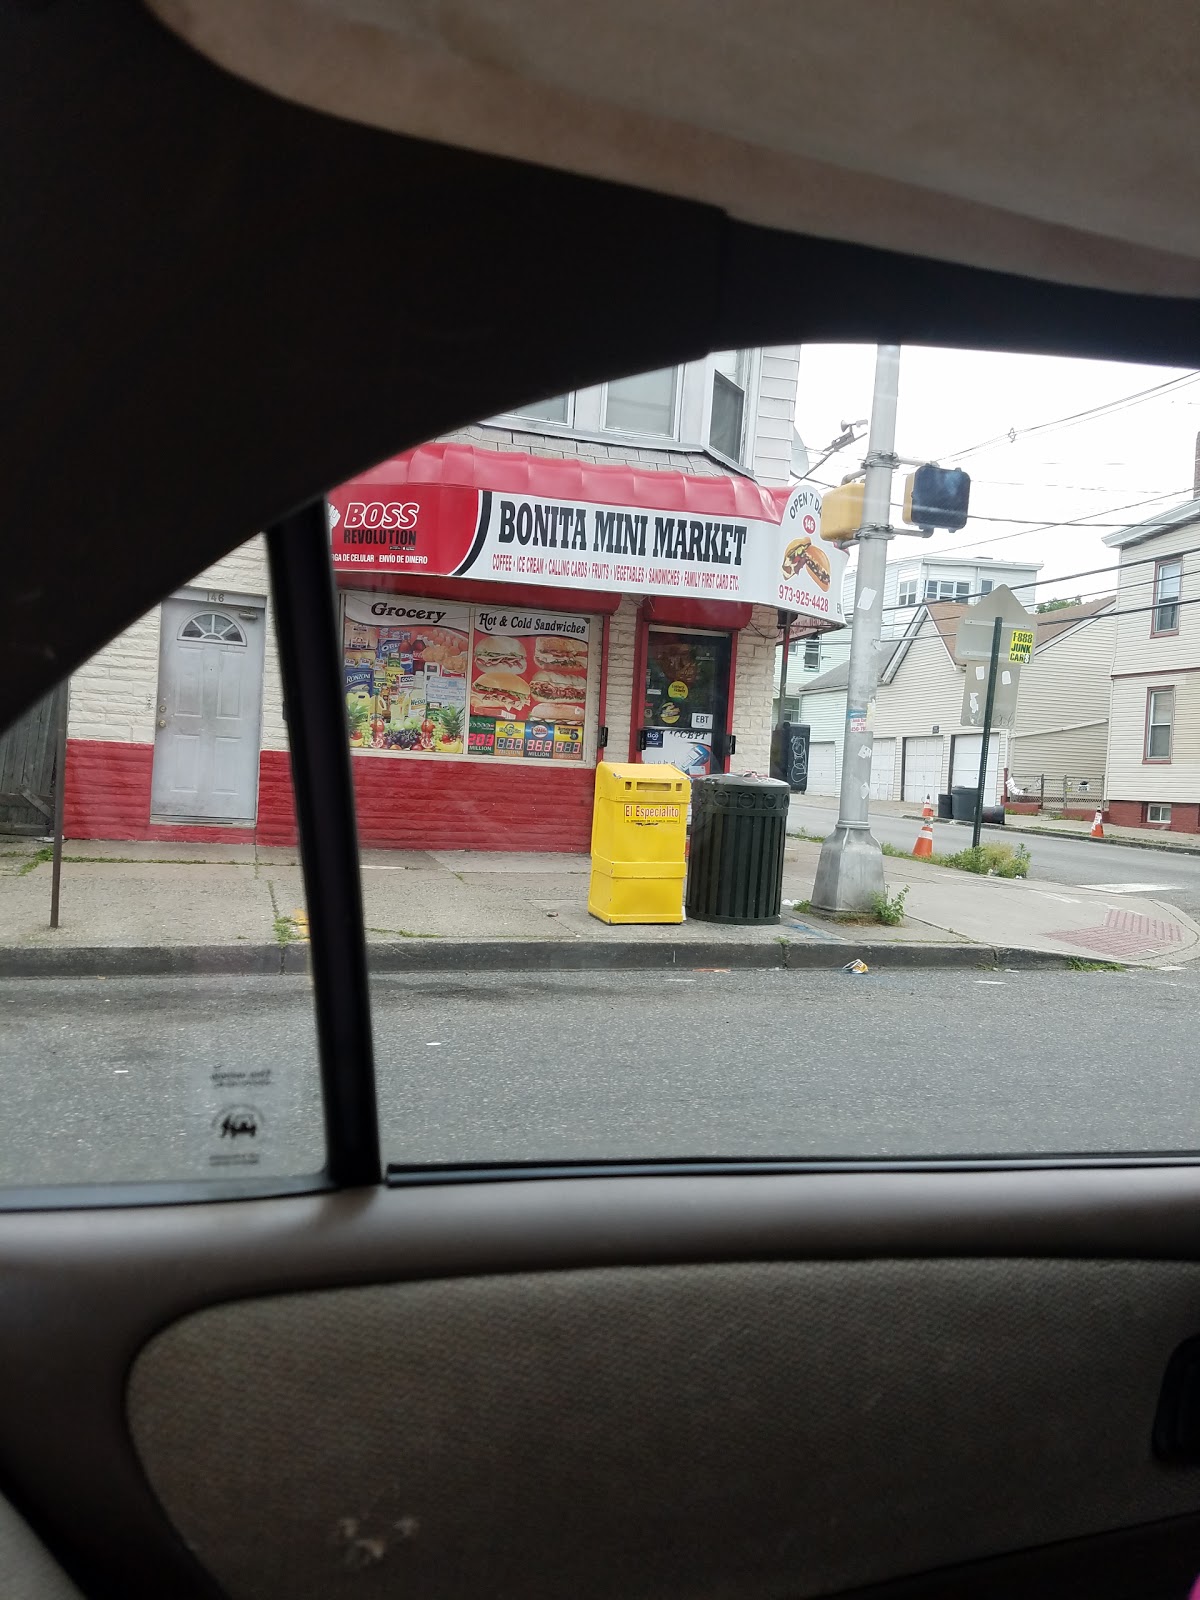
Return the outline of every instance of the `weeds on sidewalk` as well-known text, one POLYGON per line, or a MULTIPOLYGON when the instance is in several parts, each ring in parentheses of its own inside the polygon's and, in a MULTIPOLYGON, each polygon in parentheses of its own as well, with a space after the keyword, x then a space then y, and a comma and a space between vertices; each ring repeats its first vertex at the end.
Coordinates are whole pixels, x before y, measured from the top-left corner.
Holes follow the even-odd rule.
POLYGON ((1092 960, 1080 957, 1067 957, 1067 970, 1079 972, 1123 972, 1127 970, 1126 966, 1119 963, 1092 960))
POLYGON ((54 849, 50 846, 44 846, 29 857, 17 870, 16 876, 24 876, 34 871, 39 865, 51 861, 54 849))
POLYGON ((905 899, 910 887, 906 886, 894 896, 889 897, 885 892, 878 892, 872 895, 872 908, 875 920, 881 924, 889 926, 897 926, 903 922, 905 899))
MULTIPOLYGON (((1014 847, 1007 844, 992 843, 970 846, 951 854, 936 852, 926 858, 931 864, 969 872, 979 875, 991 875, 1010 879, 1027 877, 1031 861, 1030 852, 1022 845, 1014 847)), ((896 846, 885 843, 880 846, 883 854, 893 858, 912 859, 910 853, 896 846)))
POLYGON ((300 930, 292 917, 287 915, 275 915, 274 920, 274 932, 277 943, 281 946, 285 946, 300 939, 300 930))

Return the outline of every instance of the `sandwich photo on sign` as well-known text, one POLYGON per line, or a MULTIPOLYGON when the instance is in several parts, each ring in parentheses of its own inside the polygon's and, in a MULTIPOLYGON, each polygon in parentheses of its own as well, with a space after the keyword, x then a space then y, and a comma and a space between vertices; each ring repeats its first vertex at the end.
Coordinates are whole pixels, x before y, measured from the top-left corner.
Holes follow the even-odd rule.
POLYGON ((485 746, 484 720, 493 718, 495 727, 489 753, 540 759, 582 759, 581 727, 586 714, 589 655, 589 623, 578 616, 519 611, 491 612, 479 609, 474 630, 469 712, 475 726, 474 745, 482 752, 485 746), (518 734, 516 723, 529 724, 518 734), (528 730, 536 724, 536 735, 528 730))

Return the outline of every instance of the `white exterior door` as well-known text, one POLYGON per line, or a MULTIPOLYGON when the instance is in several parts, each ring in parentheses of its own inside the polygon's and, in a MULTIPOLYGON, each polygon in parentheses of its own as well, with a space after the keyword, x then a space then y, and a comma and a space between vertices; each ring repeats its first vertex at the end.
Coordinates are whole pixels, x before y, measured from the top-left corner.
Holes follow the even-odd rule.
POLYGON ((256 816, 261 725, 264 631, 263 602, 234 605, 173 597, 163 603, 151 808, 153 817, 210 822, 253 822, 256 816))
POLYGON ((836 749, 834 741, 817 741, 810 744, 807 795, 832 796, 838 793, 836 749))
POLYGON ((896 742, 894 738, 874 739, 870 784, 870 794, 873 799, 890 800, 893 794, 896 742))
POLYGON ((928 795, 935 804, 939 789, 943 748, 942 737, 936 737, 906 738, 903 743, 903 785, 902 800, 922 803, 928 795))
MULTIPOLYGON (((977 788, 979 779, 979 766, 982 747, 982 734, 954 736, 951 778, 951 788, 958 786, 977 788)), ((999 735, 994 733, 990 736, 984 797, 984 803, 990 805, 998 802, 999 735)))

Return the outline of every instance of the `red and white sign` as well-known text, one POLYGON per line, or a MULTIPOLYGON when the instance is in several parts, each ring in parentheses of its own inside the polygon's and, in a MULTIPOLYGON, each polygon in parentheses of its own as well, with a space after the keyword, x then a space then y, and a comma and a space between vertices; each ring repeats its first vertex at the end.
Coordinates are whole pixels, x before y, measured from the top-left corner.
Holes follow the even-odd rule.
POLYGON ((476 451, 463 446, 431 445, 401 456, 329 495, 332 559, 341 571, 468 577, 527 585, 757 602, 782 607, 836 625, 844 622, 841 599, 846 553, 819 537, 820 496, 815 489, 769 490, 744 480, 582 465, 476 451))

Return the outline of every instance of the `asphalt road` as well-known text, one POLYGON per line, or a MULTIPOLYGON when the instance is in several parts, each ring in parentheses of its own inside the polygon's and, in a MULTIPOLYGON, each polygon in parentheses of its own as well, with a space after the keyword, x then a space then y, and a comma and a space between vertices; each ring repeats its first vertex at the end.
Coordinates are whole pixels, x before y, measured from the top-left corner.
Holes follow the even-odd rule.
MULTIPOLYGON (((1002 828, 983 828, 983 840, 1025 845, 1031 856, 1031 876, 1070 885, 1106 887, 1111 892, 1135 892, 1161 898, 1192 915, 1200 917, 1200 856, 1081 839, 1043 838, 1002 828)), ((790 808, 790 826, 823 836, 832 830, 838 818, 834 800, 796 798, 790 808)), ((920 824, 892 813, 872 812, 871 829, 878 841, 911 851, 920 824)), ((935 849, 949 852, 970 845, 970 829, 934 821, 935 849)))
MULTIPOLYGON (((546 973, 379 978, 372 986, 385 1156, 399 1162, 687 1156, 852 1157, 1200 1149, 1200 1116, 1194 1092, 1194 1046, 1200 967, 1120 973, 921 972, 850 977, 837 972, 546 973)), ((0 981, 0 1179, 7 1183, 219 1176, 253 1151, 259 1171, 306 1172, 320 1164, 319 1112, 308 988, 302 979, 148 979, 0 981), (257 1135, 222 1132, 230 1115, 250 1107, 259 1117, 257 1135)))

